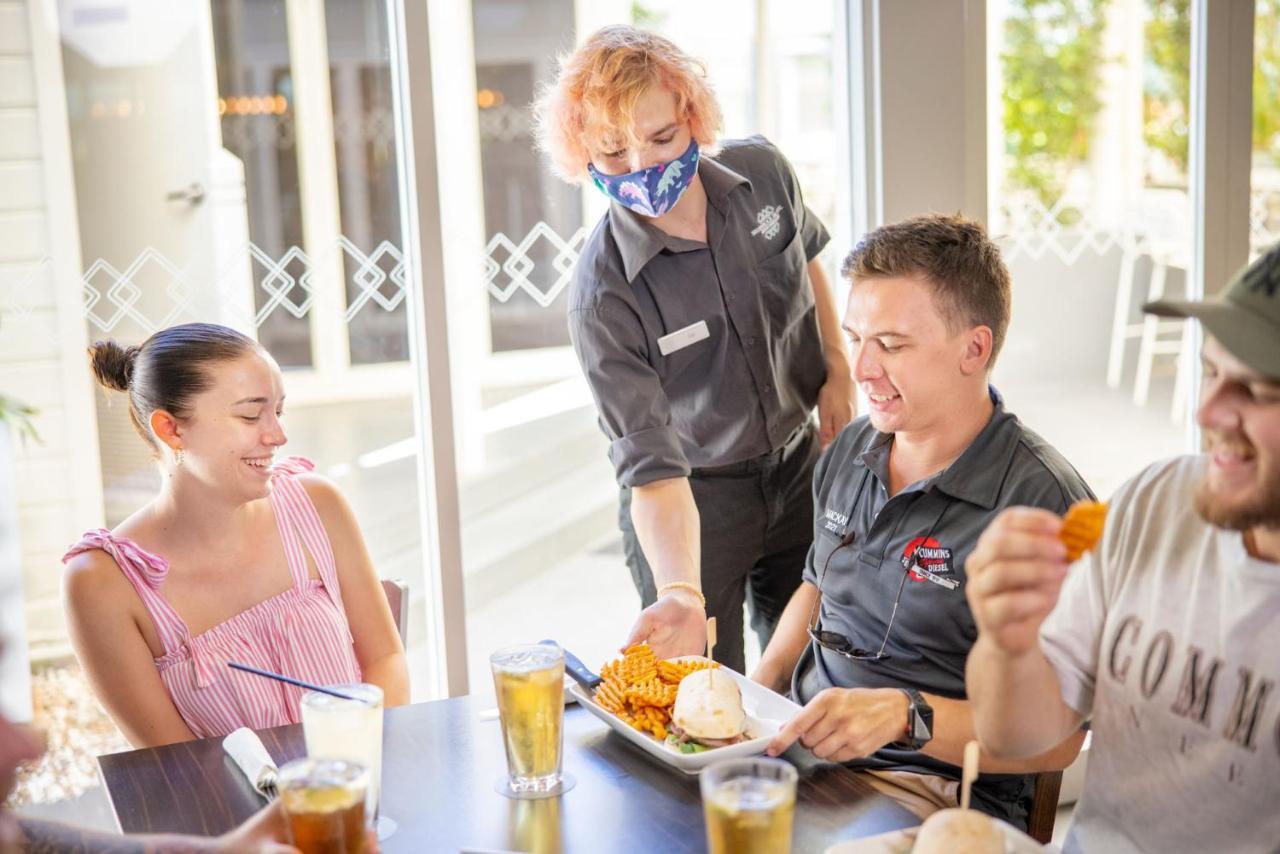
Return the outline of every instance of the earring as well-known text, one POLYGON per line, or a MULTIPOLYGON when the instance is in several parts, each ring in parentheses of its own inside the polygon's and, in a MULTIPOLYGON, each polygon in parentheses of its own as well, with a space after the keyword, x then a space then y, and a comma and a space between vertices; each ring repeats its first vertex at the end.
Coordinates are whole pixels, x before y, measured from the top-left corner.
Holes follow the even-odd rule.
POLYGON ((178 449, 175 453, 175 465, 180 466, 183 464, 185 457, 185 451, 182 449, 178 449))

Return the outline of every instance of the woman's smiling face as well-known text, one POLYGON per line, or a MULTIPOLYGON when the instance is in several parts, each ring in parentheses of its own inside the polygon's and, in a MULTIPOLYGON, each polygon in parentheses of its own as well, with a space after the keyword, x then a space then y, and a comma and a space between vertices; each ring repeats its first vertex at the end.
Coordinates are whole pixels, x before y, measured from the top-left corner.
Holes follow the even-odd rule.
POLYGON ((209 366, 210 387, 193 399, 189 416, 177 428, 184 455, 182 469, 236 501, 247 501, 265 497, 269 492, 270 467, 276 451, 288 441, 282 424, 284 393, 280 369, 266 352, 255 349, 241 357, 209 366))

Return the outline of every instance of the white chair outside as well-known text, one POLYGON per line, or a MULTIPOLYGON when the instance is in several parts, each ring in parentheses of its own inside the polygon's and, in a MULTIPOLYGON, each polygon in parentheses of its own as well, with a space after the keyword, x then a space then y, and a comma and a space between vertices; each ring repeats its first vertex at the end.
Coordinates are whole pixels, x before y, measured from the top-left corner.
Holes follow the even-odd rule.
POLYGON ((1122 384, 1127 343, 1136 338, 1139 342, 1133 393, 1134 404, 1145 406, 1149 399, 1152 375, 1157 357, 1175 356, 1175 382, 1170 417, 1177 422, 1184 416, 1186 405, 1185 380, 1191 367, 1192 329, 1184 320, 1162 319, 1147 314, 1133 321, 1133 299, 1139 260, 1149 258, 1151 270, 1143 303, 1165 297, 1168 275, 1170 268, 1182 271, 1184 280, 1189 267, 1186 215, 1186 195, 1182 191, 1150 190, 1144 194, 1143 203, 1132 219, 1146 227, 1142 233, 1134 231, 1125 235, 1121 242, 1123 248, 1118 280, 1107 371, 1108 387, 1117 388, 1122 384))

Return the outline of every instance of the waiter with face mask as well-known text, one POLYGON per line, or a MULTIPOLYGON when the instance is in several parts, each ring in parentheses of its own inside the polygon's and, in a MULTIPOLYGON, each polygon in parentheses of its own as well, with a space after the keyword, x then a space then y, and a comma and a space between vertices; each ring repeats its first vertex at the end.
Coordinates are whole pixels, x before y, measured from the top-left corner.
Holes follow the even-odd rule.
POLYGON ((569 320, 572 343, 594 397, 621 490, 619 520, 628 565, 644 608, 623 645, 647 640, 660 658, 703 652, 706 620, 713 615, 719 627, 715 658, 741 672, 744 668, 743 601, 763 649, 796 586, 813 536, 811 478, 817 455, 853 417, 855 391, 832 291, 816 257, 830 239, 822 223, 805 207, 795 172, 774 146, 760 137, 716 143, 722 115, 700 65, 665 38, 629 27, 603 28, 561 61, 559 76, 537 104, 540 141, 558 175, 574 184, 590 181, 611 199, 610 208, 583 246, 570 293, 569 320))

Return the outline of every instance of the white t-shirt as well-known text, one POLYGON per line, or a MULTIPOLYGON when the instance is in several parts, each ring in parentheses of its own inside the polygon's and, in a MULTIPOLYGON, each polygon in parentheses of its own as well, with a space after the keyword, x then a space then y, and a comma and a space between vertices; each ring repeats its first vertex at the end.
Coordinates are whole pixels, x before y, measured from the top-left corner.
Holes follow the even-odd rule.
POLYGON ((1280 565, 1252 558, 1245 549, 1241 533, 1212 527, 1196 515, 1191 494, 1204 469, 1204 457, 1188 456, 1157 463, 1121 487, 1113 498, 1102 543, 1071 568, 1058 604, 1040 631, 1042 648, 1058 674, 1064 701, 1093 722, 1084 790, 1064 847, 1065 852, 1280 852, 1280 565))

